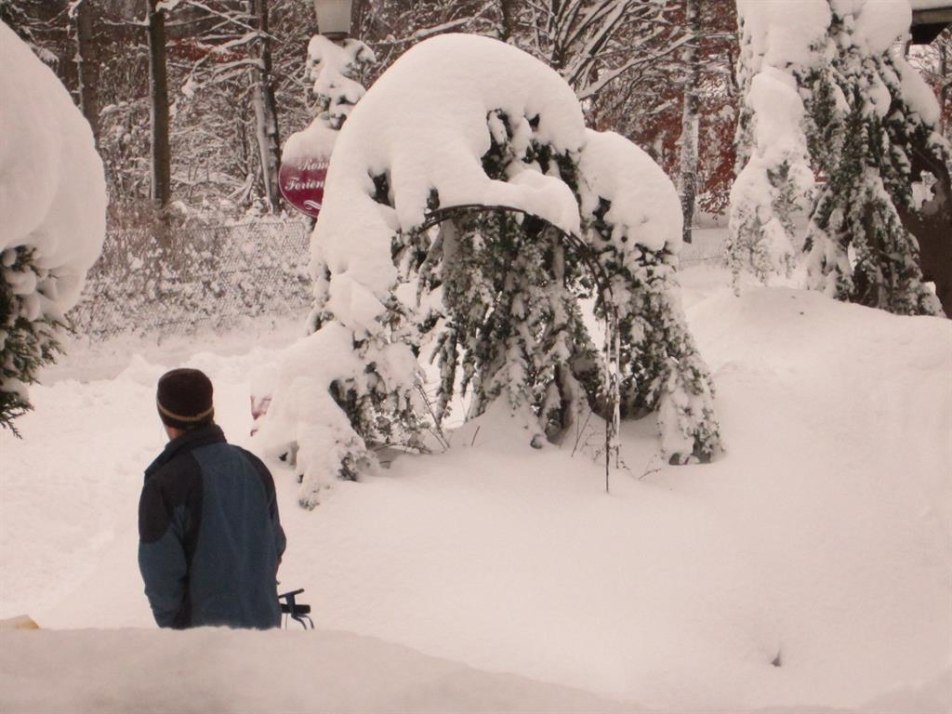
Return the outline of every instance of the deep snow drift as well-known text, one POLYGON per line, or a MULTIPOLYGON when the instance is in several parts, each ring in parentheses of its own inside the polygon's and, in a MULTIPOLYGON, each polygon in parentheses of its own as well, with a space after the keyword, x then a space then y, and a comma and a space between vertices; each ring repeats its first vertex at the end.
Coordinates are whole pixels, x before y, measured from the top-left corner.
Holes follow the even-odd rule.
MULTIPOLYGON (((122 710, 152 702, 157 710, 261 709, 354 711, 565 710, 657 709, 667 711, 843 708, 866 712, 944 712, 951 708, 952 560, 952 323, 934 318, 900 318, 792 289, 756 288, 734 298, 725 271, 702 266, 683 271, 688 321, 714 374, 727 452, 713 464, 670 468, 659 459, 654 420, 626 424, 622 438, 624 470, 612 472, 607 495, 604 470, 591 456, 600 443, 600 428, 589 422, 569 444, 535 451, 492 412, 454 435, 447 454, 400 458, 361 483, 339 483, 312 513, 296 507, 294 472, 273 461, 289 548, 280 576, 283 588, 305 587, 320 631, 263 633, 114 631, 0 633, 0 711, 68 702, 78 711, 122 710), (143 680, 143 668, 158 680, 179 677, 191 699, 143 680), (36 679, 50 668, 68 675, 36 679), (252 693, 270 682, 274 692, 252 693)), ((142 470, 163 443, 153 404, 155 379, 169 366, 183 363, 206 370, 217 384, 216 411, 231 440, 249 445, 249 374, 276 353, 264 336, 250 335, 219 341, 137 348, 145 357, 101 348, 77 349, 33 391, 37 410, 21 419, 22 442, 0 433, 0 619, 28 611, 45 629, 153 627, 135 564, 135 512, 142 470)))

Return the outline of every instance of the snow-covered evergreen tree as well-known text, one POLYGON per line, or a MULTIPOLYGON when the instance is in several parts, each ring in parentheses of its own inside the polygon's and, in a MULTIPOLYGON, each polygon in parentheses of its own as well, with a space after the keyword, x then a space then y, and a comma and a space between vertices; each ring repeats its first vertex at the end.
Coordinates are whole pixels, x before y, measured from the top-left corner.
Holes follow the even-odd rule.
POLYGON ((17 431, 12 421, 32 408, 26 391, 28 385, 36 382, 39 368, 55 361, 56 354, 61 352, 60 340, 65 336, 65 320, 42 310, 34 290, 41 285, 48 291, 48 271, 37 268, 34 249, 24 246, 4 250, 0 256, 0 426, 17 431))
MULTIPOLYGON (((426 328, 437 327, 435 356, 439 362, 442 380, 437 411, 441 419, 454 394, 456 374, 462 368, 461 387, 474 395, 469 417, 481 415, 498 398, 505 397, 513 410, 529 409, 539 419, 539 430, 554 440, 577 419, 580 409, 593 402, 600 388, 597 373, 597 351, 585 327, 577 299, 584 290, 585 269, 578 251, 565 244, 565 233, 534 216, 491 209, 450 209, 433 249, 419 253, 422 284, 427 289, 440 289, 444 320, 425 319, 426 328)), ((481 161, 487 176, 499 182, 520 171, 520 165, 534 164, 539 170, 575 186, 577 165, 569 154, 556 156, 551 145, 525 140, 533 133, 525 116, 514 121, 502 111, 494 111, 487 118, 492 145, 481 161)), ((434 194, 432 208, 439 210, 434 194)))
POLYGON ((806 241, 808 285, 835 297, 902 314, 938 314, 942 308, 923 280, 916 239, 903 224, 900 216, 913 210, 913 185, 919 178, 912 156, 916 151, 948 164, 948 145, 935 130, 939 115, 934 97, 902 56, 897 43, 908 30, 911 15, 908 0, 806 0, 796 6, 737 0, 743 40, 740 74, 747 91, 738 135, 744 164, 732 192, 730 259, 736 275, 743 267, 763 279, 790 266, 791 208, 801 201, 810 180, 808 161, 826 179, 813 205, 806 241))
POLYGON ((615 315, 609 314, 609 294, 598 304, 607 323, 614 322, 618 340, 610 349, 618 351, 620 417, 636 417, 651 412, 658 412, 663 452, 672 463, 685 463, 692 460, 709 461, 721 448, 719 428, 713 409, 713 382, 687 328, 678 293, 677 265, 682 233, 680 200, 663 171, 640 149, 617 134, 589 132, 579 165, 582 214, 588 242, 598 254, 598 262, 611 283, 610 299, 615 315))
MULTIPOLYGON (((369 47, 359 40, 347 39, 338 44, 320 35, 314 35, 308 45, 306 69, 311 82, 310 94, 313 98, 315 116, 307 127, 292 134, 283 148, 284 162, 329 162, 340 130, 353 108, 366 92, 362 81, 364 75, 377 59, 369 47)), ((317 299, 308 321, 311 329, 317 330, 328 317, 324 308, 330 276, 319 250, 312 250, 312 271, 317 299)))
POLYGON ((791 6, 747 0, 738 0, 738 18, 741 40, 738 74, 744 99, 739 119, 736 140, 738 173, 731 193, 729 234, 727 255, 736 286, 741 273, 747 271, 765 283, 774 274, 790 274, 794 263, 796 239, 794 235, 793 215, 797 209, 805 210, 814 185, 803 125, 804 107, 799 91, 800 77, 818 61, 829 20, 829 11, 825 0, 809 0, 794 10, 791 6), (800 17, 796 26, 789 27, 790 13, 796 11, 800 17))
POLYGON ((671 182, 648 156, 620 135, 585 131, 580 106, 570 87, 554 71, 513 47, 485 38, 449 34, 419 44, 384 74, 355 108, 336 140, 323 206, 312 242, 318 329, 303 342, 291 368, 286 366, 259 434, 270 450, 295 454, 304 478, 301 503, 313 507, 329 476, 351 478, 371 457, 373 443, 420 447, 426 422, 444 418, 457 382, 472 392, 472 416, 505 399, 529 429, 534 446, 559 437, 586 406, 606 418, 610 453, 616 413, 632 416, 658 411, 663 452, 674 463, 709 459, 721 448, 708 373, 689 336, 677 297, 675 271, 682 227, 680 200, 671 182), (582 322, 579 298, 594 295, 598 314, 606 318, 608 339, 599 351, 582 322), (423 396, 417 358, 431 355, 440 364, 441 392, 434 406, 423 396), (348 423, 315 407, 329 395, 348 423), (343 348, 349 356, 329 357, 343 348))
POLYGON ((0 427, 13 428, 13 420, 31 408, 27 386, 36 381, 38 368, 54 360, 67 323, 66 311, 77 302, 87 271, 100 252, 104 236, 106 199, 102 163, 96 153, 91 129, 55 75, 6 24, 0 21, 0 94, 11 101, 0 103, 0 123, 3 127, 4 148, 0 152, 0 352, 0 427))
POLYGON ((805 80, 810 92, 810 138, 813 151, 828 179, 813 210, 806 245, 810 286, 840 299, 884 309, 897 314, 942 314, 934 293, 923 282, 916 238, 904 227, 898 210, 912 208, 914 178, 911 151, 926 151, 948 163, 948 146, 934 130, 939 111, 930 111, 936 100, 900 54, 895 42, 908 27, 908 5, 895 2, 890 13, 872 3, 850 4, 832 1, 829 41, 835 52, 829 65, 818 65, 805 80))

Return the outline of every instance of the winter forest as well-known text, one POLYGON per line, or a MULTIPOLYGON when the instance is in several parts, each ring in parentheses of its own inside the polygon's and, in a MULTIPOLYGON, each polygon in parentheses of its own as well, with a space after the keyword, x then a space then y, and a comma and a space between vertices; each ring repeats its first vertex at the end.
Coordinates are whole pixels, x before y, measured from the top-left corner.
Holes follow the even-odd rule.
MULTIPOLYGON (((263 150, 278 156, 282 141, 308 124, 316 111, 307 65, 307 42, 318 30, 313 6, 303 0, 263 2, 154 2, 85 0, 81 3, 4 0, 0 16, 57 72, 90 122, 107 170, 112 222, 132 222, 151 209, 150 114, 168 115, 168 155, 159 157, 161 180, 155 198, 189 217, 210 220, 281 210, 280 197, 267 191, 274 182, 261 168, 263 150), (166 65, 165 82, 150 78, 150 61, 166 65), (259 147, 259 131, 266 136, 267 150, 259 147), (259 114, 255 103, 264 104, 266 115, 259 114), (274 117, 273 128, 258 126, 274 117)), ((354 35, 372 48, 376 60, 362 68, 361 82, 367 87, 407 49, 427 37, 449 32, 481 34, 510 42, 557 69, 582 100, 589 127, 618 131, 646 149, 672 175, 678 174, 684 88, 692 81, 702 122, 698 145, 705 148, 697 165, 699 205, 705 210, 723 212, 731 186, 733 155, 712 148, 731 145, 736 124, 739 92, 733 70, 740 51, 735 7, 732 2, 671 2, 578 3, 478 2, 355 2, 354 35)))
POLYGON ((20 711, 771 712, 952 712, 952 38, 950 0, 0 0, 0 711, 20 711), (166 442, 156 414, 156 380, 179 365, 204 370, 215 384, 214 422, 271 470, 288 548, 278 570, 278 592, 303 588, 316 628, 256 632, 203 626, 183 632, 156 631, 136 565, 142 472, 166 442), (350 29, 334 32, 317 13, 346 5, 350 29), (321 193, 298 194, 308 167, 321 166, 321 193))
MULTIPOLYGON (((263 2, 176 2, 3 0, 0 15, 60 77, 91 126, 106 168, 111 226, 152 220, 156 204, 169 207, 180 220, 215 221, 282 211, 275 174, 283 140, 309 123, 318 109, 307 65, 307 42, 318 30, 312 5, 302 0, 263 2), (159 118, 150 131, 151 115, 159 118)), ((739 32, 735 2, 671 0, 619 2, 358 2, 354 2, 354 35, 372 48, 375 60, 361 65, 360 81, 368 87, 411 45, 441 33, 458 32, 487 35, 517 46, 557 70, 579 97, 589 128, 616 131, 645 149, 677 183, 692 188, 688 210, 724 215, 736 171, 735 139, 747 86, 756 67, 748 64, 740 75, 735 71, 743 53, 752 51, 739 32)), ((913 46, 910 60, 935 92, 942 108, 935 127, 948 139, 952 100, 948 85, 949 34, 941 33, 931 44, 913 46)))

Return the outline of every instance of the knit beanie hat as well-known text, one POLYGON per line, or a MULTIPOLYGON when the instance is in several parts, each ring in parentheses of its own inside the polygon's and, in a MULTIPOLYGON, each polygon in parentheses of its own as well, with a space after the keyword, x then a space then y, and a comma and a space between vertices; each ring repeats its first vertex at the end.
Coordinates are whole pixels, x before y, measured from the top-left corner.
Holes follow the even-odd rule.
POLYGON ((161 420, 165 425, 185 430, 213 422, 214 415, 212 383, 204 373, 196 369, 180 368, 169 371, 160 378, 157 387, 157 407, 161 420))

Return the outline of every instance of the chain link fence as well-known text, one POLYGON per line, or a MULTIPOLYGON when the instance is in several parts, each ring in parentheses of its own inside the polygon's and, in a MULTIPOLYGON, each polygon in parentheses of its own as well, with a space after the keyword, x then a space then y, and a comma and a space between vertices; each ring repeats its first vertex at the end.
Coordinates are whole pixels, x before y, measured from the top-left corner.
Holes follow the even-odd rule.
MULTIPOLYGON (((109 231, 100 259, 89 272, 81 301, 69 314, 77 335, 98 342, 120 334, 149 335, 192 334, 202 329, 223 330, 234 329, 250 319, 266 316, 278 317, 306 312, 312 301, 310 276, 308 270, 310 229, 301 222, 260 222, 227 226, 207 226, 172 229, 164 236, 152 227, 109 231)), ((681 255, 682 268, 702 263, 720 263, 724 260, 726 232, 722 229, 698 229, 693 243, 684 245, 681 255)))
POLYGON ((207 226, 169 229, 164 233, 153 228, 115 230, 108 232, 101 257, 89 273, 81 300, 69 314, 76 334, 97 342, 120 334, 152 335, 191 334, 201 329, 232 330, 251 318, 297 314, 306 311, 311 302, 308 243, 310 230, 300 222, 259 222, 227 226, 207 226))

